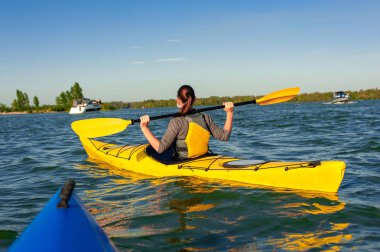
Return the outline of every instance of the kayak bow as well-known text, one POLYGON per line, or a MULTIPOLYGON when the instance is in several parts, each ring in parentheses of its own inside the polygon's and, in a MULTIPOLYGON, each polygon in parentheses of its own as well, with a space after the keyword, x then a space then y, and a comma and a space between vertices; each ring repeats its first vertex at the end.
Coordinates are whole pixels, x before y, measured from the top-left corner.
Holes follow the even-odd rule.
POLYGON ((11 246, 8 251, 10 252, 33 251, 100 251, 118 251, 95 220, 85 208, 80 199, 73 191, 75 183, 72 179, 65 184, 62 190, 57 192, 50 200, 35 219, 15 242, 11 246))

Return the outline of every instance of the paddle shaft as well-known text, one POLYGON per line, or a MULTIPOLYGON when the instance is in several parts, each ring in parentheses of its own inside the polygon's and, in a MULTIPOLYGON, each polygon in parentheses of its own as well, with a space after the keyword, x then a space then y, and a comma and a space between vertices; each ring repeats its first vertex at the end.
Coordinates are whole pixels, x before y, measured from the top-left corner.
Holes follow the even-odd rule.
MULTIPOLYGON (((129 125, 140 122, 140 119, 129 120, 125 120, 120 118, 92 118, 90 119, 85 119, 76 121, 72 123, 72 128, 76 134, 82 138, 96 138, 104 136, 112 135, 125 130, 129 125)), ((250 104, 258 104, 262 106, 285 102, 295 97, 300 91, 300 87, 293 87, 280 90, 273 92, 262 97, 260 99, 236 103, 235 106, 240 106, 250 104)), ((191 113, 196 113, 224 108, 224 105, 219 105, 219 106, 200 108, 202 109, 192 110, 191 113)), ((154 120, 173 117, 180 116, 182 115, 178 113, 179 112, 170 114, 150 117, 150 120, 154 120)))
MULTIPOLYGON (((217 105, 219 106, 205 107, 207 108, 196 109, 194 113, 200 113, 202 112, 214 110, 221 109, 225 107, 224 105, 217 105)), ((176 113, 167 114, 163 115, 155 116, 150 117, 150 121, 155 120, 178 116, 180 115, 178 112, 176 113)), ((256 100, 254 98, 254 100, 236 103, 235 102, 234 107, 251 104, 256 104, 256 100)), ((131 122, 132 122, 131 124, 139 123, 142 120, 138 119, 132 119, 131 122)))

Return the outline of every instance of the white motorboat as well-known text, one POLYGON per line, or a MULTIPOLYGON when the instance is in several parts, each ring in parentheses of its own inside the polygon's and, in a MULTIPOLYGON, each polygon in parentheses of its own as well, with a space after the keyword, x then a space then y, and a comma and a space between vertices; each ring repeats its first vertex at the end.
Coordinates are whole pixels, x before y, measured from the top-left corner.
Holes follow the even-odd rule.
POLYGON ((69 113, 70 114, 81 114, 86 112, 95 111, 99 111, 101 108, 100 103, 101 105, 101 101, 92 100, 90 99, 85 98, 83 99, 76 99, 73 101, 73 105, 70 110, 69 113))
POLYGON ((350 98, 349 94, 348 94, 343 91, 339 91, 334 93, 333 100, 329 103, 332 104, 342 104, 349 103, 351 102, 351 98, 350 98))

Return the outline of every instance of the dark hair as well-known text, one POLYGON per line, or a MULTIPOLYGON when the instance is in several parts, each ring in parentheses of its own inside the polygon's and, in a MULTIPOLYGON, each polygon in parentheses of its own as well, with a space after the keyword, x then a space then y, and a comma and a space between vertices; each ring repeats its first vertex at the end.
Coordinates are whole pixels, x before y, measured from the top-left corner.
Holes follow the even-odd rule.
POLYGON ((187 85, 183 85, 178 89, 177 93, 177 97, 183 102, 183 106, 180 109, 180 114, 184 115, 189 112, 192 108, 192 106, 196 98, 194 90, 191 86, 187 85))

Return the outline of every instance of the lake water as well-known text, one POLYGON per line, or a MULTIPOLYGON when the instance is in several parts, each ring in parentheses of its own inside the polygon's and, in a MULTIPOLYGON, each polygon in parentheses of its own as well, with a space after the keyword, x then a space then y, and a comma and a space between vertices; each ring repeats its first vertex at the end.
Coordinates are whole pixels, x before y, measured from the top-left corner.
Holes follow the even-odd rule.
MULTIPOLYGON (((327 105, 319 103, 288 103, 269 106, 244 106, 235 109, 234 127, 230 142, 225 143, 212 140, 210 147, 216 153, 259 160, 344 160, 348 166, 338 194, 334 195, 280 190, 250 186, 238 186, 216 181, 181 177, 155 178, 116 169, 106 165, 91 162, 70 126, 74 120, 93 117, 117 117, 129 119, 136 118, 143 114, 156 115, 175 112, 175 108, 155 109, 130 109, 107 112, 97 112, 76 116, 64 113, 15 115, 0 116, 0 251, 5 250, 33 219, 56 191, 71 177, 77 181, 76 191, 84 203, 118 248, 122 251, 289 251, 311 250, 346 251, 380 251, 380 99, 343 105, 327 105)), ((137 124, 116 135, 106 137, 106 141, 122 144, 146 143, 137 124)), ((151 128, 160 137, 167 127, 168 120, 151 121, 151 128)), ((224 121, 224 111, 208 112, 221 127, 224 121)))

